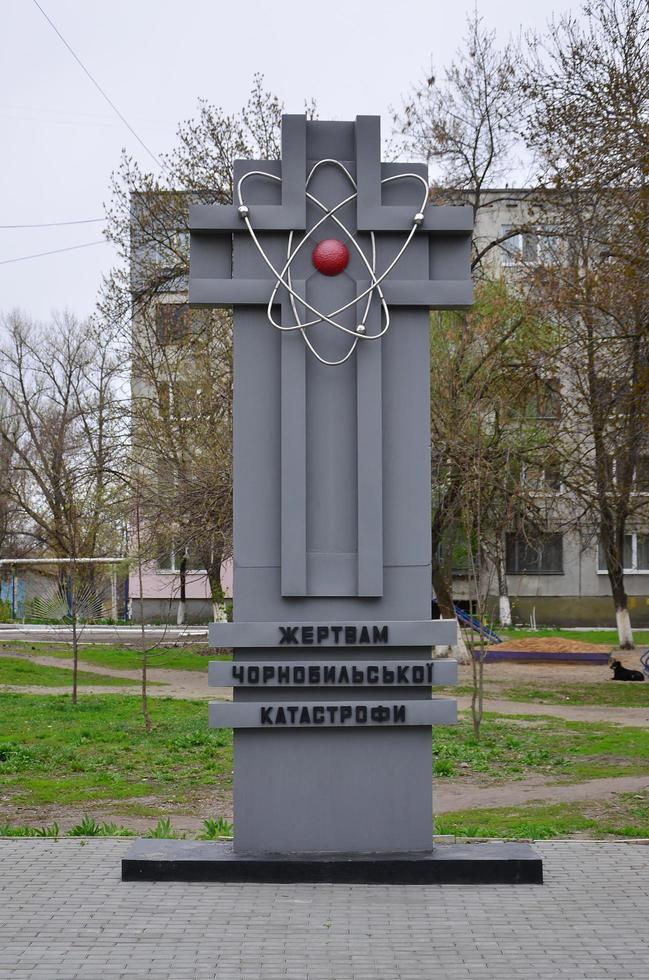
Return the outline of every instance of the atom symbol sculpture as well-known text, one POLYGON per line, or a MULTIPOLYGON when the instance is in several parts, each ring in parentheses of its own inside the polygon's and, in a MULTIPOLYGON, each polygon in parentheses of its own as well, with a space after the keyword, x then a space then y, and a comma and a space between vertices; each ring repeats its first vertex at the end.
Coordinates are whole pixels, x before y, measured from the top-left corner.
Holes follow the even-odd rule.
MULTIPOLYGON (((299 330, 306 344, 315 357, 324 365, 335 366, 345 363, 352 355, 360 341, 376 340, 385 335, 390 325, 390 314, 380 285, 399 262, 424 218, 424 210, 428 195, 428 184, 422 176, 412 173, 398 174, 381 180, 381 185, 405 179, 417 179, 423 186, 423 196, 420 208, 412 217, 413 223, 404 243, 386 269, 378 276, 376 270, 376 244, 374 232, 370 232, 371 256, 367 257, 355 237, 338 217, 337 212, 357 197, 357 185, 344 164, 332 159, 324 159, 314 165, 306 179, 307 198, 324 213, 306 232, 297 245, 293 247, 295 232, 289 231, 286 261, 281 271, 277 270, 263 248, 251 223, 250 210, 243 198, 243 184, 249 177, 258 176, 281 182, 281 177, 262 171, 252 171, 245 174, 237 183, 238 211, 257 249, 276 280, 267 308, 268 321, 277 330, 287 332, 299 330), (352 300, 332 312, 324 313, 311 305, 293 289, 291 267, 296 257, 322 224, 331 217, 361 258, 369 274, 370 285, 352 300), (333 206, 328 207, 307 190, 315 174, 321 166, 335 166, 343 172, 354 191, 333 206), (308 334, 309 328, 323 321, 352 338, 346 354, 338 360, 328 360, 318 352, 308 334), (273 318, 272 307, 281 286, 289 293, 294 325, 282 325, 273 318), (334 319, 366 297, 366 302, 362 319, 353 330, 334 319), (378 333, 367 334, 366 324, 372 300, 375 294, 380 302, 383 322, 378 333), (313 319, 302 321, 297 306, 298 302, 314 315, 313 319)), ((328 239, 317 244, 313 254, 313 263, 324 275, 336 275, 346 267, 349 255, 347 247, 334 239, 328 239)))

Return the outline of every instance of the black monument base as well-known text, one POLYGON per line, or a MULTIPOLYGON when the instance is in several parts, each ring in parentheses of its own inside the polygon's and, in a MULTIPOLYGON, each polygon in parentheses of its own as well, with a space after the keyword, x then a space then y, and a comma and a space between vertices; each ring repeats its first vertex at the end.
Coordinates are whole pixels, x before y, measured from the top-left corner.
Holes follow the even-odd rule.
POLYGON ((135 841, 122 861, 122 881, 166 881, 279 883, 448 884, 541 884, 543 880, 542 860, 529 844, 497 842, 456 845, 446 844, 436 845, 431 852, 412 854, 245 855, 235 853, 230 842, 142 839, 135 841))

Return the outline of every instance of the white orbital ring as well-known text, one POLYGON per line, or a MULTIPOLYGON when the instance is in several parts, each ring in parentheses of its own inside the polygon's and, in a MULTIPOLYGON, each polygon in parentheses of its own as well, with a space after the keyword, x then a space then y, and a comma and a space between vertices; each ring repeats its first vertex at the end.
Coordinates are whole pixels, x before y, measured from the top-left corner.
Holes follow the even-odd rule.
POLYGON ((243 184, 249 177, 260 176, 281 183, 281 177, 262 171, 251 171, 243 175, 237 183, 238 210, 259 253, 276 280, 267 308, 267 320, 276 329, 283 332, 299 330, 306 344, 318 361, 327 366, 336 366, 346 362, 352 355, 360 340, 376 340, 384 336, 390 325, 390 314, 380 285, 400 260, 411 241, 417 229, 422 224, 429 191, 427 181, 418 174, 406 173, 383 178, 380 183, 384 184, 403 179, 415 179, 424 185, 424 195, 420 209, 413 217, 413 224, 404 243, 392 261, 378 278, 376 274, 376 241, 374 232, 370 232, 372 250, 371 263, 366 257, 354 235, 337 216, 336 212, 358 197, 357 185, 346 167, 339 160, 323 159, 315 164, 306 179, 307 198, 325 213, 306 233, 293 250, 293 229, 289 233, 286 262, 280 273, 274 266, 257 237, 250 220, 250 210, 243 200, 242 191, 243 184), (311 305, 295 291, 292 284, 291 265, 303 246, 329 217, 333 219, 356 250, 369 273, 370 285, 352 300, 327 315, 311 305), (353 193, 329 208, 307 190, 316 170, 323 165, 337 166, 345 175, 354 189, 353 193), (339 331, 354 337, 348 352, 339 360, 328 360, 318 353, 307 334, 307 328, 326 321, 339 331), (285 288, 290 297, 292 311, 296 322, 293 326, 280 324, 273 318, 272 307, 278 291, 281 287, 285 288), (362 319, 356 328, 352 329, 336 322, 334 318, 356 304, 366 296, 367 301, 362 319), (366 334, 366 322, 375 291, 379 298, 385 321, 381 330, 375 334, 366 334), (315 319, 302 322, 296 303, 300 304, 315 315, 315 319))

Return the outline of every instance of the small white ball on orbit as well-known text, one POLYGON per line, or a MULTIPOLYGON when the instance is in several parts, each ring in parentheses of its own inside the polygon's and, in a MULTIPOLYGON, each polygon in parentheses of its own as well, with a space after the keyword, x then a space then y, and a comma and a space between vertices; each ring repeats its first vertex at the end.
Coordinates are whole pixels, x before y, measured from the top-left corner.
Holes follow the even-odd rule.
POLYGON ((366 333, 366 329, 365 325, 361 323, 357 325, 356 330, 358 334, 362 335, 366 333))
POLYGON ((421 212, 419 212, 414 215, 413 221, 415 225, 420 225, 423 223, 424 219, 424 214, 421 212))
POLYGON ((245 218, 249 216, 249 210, 248 206, 244 205, 242 205, 238 207, 238 211, 239 215, 243 218, 245 218))

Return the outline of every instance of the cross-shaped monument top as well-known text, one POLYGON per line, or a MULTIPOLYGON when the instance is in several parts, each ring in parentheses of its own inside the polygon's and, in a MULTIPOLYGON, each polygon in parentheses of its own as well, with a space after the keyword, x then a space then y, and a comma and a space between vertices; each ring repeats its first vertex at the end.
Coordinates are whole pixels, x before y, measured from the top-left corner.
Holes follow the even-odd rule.
MULTIPOLYGON (((283 116, 281 161, 240 161, 235 164, 233 205, 195 205, 190 208, 191 250, 189 299, 196 306, 266 305, 269 322, 281 330, 299 330, 310 348, 314 345, 312 328, 325 322, 350 337, 345 350, 348 357, 357 345, 384 335, 390 324, 390 306, 437 308, 466 308, 472 301, 469 258, 473 218, 470 206, 429 206, 426 166, 419 164, 381 164, 380 159, 380 118, 362 115, 350 123, 311 121, 302 115, 283 116), (346 276, 355 286, 346 302, 321 308, 300 291, 295 281, 308 281, 319 268, 311 250, 324 240, 336 249, 346 276), (272 307, 288 300, 288 322, 277 322, 272 307), (354 310, 353 323, 346 323, 345 313, 363 302, 367 312, 354 310), (350 250, 352 262, 344 260, 350 250), (376 330, 368 322, 376 319, 376 330)), ((330 289, 331 298, 341 290, 330 289)), ((325 357, 324 363, 340 363, 325 357)))

